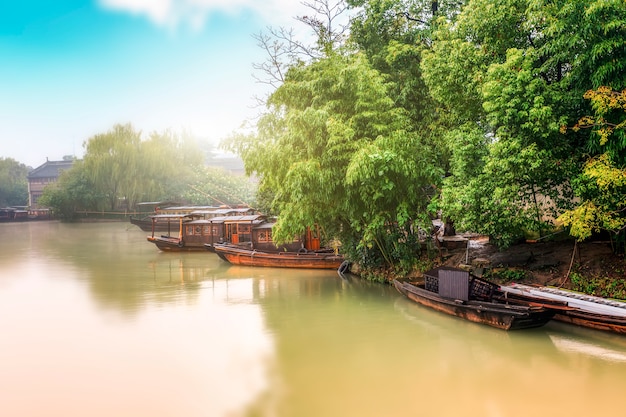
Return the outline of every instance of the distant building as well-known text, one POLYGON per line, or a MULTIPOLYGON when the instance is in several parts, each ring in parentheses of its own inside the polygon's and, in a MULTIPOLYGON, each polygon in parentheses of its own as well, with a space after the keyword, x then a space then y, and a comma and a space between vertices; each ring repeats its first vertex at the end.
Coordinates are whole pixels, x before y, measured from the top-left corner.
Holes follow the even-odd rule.
POLYGON ((45 187, 51 183, 55 183, 62 172, 69 169, 73 166, 74 160, 52 161, 47 160, 44 164, 30 171, 27 177, 28 179, 29 207, 34 208, 38 207, 37 203, 42 194, 45 187))
MULTIPOLYGON (((220 168, 231 174, 235 176, 242 177, 246 177, 246 172, 245 165, 243 161, 240 157, 236 156, 219 156, 204 162, 205 165, 212 168, 220 168)), ((253 184, 258 184, 259 180, 255 172, 254 172, 247 178, 249 182, 253 184)))
POLYGON ((245 175, 245 167, 242 159, 238 157, 219 156, 212 159, 207 162, 207 166, 217 168, 221 168, 230 173, 234 175, 238 175, 242 176, 245 175))

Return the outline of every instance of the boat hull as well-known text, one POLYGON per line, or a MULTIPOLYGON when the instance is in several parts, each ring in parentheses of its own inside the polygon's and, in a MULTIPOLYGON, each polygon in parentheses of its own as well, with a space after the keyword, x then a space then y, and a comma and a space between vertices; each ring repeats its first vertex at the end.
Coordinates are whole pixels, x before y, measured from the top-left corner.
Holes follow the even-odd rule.
POLYGON ((325 252, 324 253, 314 252, 297 253, 291 252, 280 252, 272 253, 246 249, 225 245, 214 245, 213 249, 220 258, 234 265, 260 267, 287 268, 316 269, 338 269, 345 260, 343 256, 325 252))
POLYGON ((626 319, 613 316, 605 316, 577 311, 569 311, 555 314, 555 320, 592 329, 610 332, 618 334, 626 334, 626 319))
MULTIPOLYGON (((154 221, 154 231, 159 231, 163 232, 165 231, 169 231, 173 233, 178 233, 180 229, 179 222, 162 222, 154 221)), ((131 216, 130 219, 130 223, 139 227, 141 230, 149 232, 153 230, 153 222, 151 218, 136 219, 131 216)))
MULTIPOLYGON (((612 306, 593 302, 598 297, 586 296, 571 292, 572 298, 568 297, 569 292, 558 290, 548 292, 541 288, 537 288, 516 284, 512 286, 501 286, 500 290, 510 302, 516 301, 521 304, 531 304, 555 310, 554 320, 582 327, 619 334, 626 334, 626 312, 620 302, 611 302, 612 306)), ((607 302, 602 298, 600 301, 607 302)))
POLYGON ((161 251, 172 252, 207 251, 203 244, 192 244, 184 242, 177 238, 165 237, 152 237, 150 236, 146 238, 150 242, 156 245, 161 251))
POLYGON ((541 327, 551 320, 555 312, 542 307, 535 307, 511 305, 485 301, 465 301, 449 299, 440 296, 436 293, 402 280, 394 280, 394 285, 398 291, 412 301, 416 303, 440 312, 474 322, 505 330, 514 330, 541 327))

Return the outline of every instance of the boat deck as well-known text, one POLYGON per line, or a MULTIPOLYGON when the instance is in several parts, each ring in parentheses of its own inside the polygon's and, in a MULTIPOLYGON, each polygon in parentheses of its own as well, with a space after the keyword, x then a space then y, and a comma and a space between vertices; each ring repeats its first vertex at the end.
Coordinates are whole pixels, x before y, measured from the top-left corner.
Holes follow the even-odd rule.
POLYGON ((512 284, 500 287, 502 291, 522 295, 527 295, 565 302, 570 306, 578 308, 584 311, 600 314, 606 314, 615 316, 626 317, 626 302, 609 299, 551 287, 539 287, 521 284, 512 284))

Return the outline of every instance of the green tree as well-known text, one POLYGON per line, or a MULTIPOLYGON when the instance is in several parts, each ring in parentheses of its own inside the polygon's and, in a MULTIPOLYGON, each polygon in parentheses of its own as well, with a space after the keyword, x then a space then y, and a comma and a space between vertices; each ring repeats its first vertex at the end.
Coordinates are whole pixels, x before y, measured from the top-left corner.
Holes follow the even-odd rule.
POLYGON ((595 233, 606 231, 612 235, 615 243, 614 251, 624 253, 626 245, 624 236, 626 231, 626 168, 620 168, 616 167, 608 154, 603 154, 587 161, 583 172, 575 181, 576 192, 581 200, 577 207, 562 214, 558 219, 570 228, 570 234, 581 241, 590 237, 595 233))
POLYGON ((185 201, 185 195, 188 191, 188 185, 195 180, 197 171, 203 164, 205 156, 200 147, 198 139, 186 132, 177 134, 169 130, 161 133, 153 132, 146 141, 141 142, 140 147, 139 164, 141 168, 141 175, 135 177, 138 183, 136 187, 137 191, 135 201, 152 201, 162 199, 177 201, 185 201))
MULTIPOLYGON (((347 2, 353 7, 358 7, 359 12, 352 20, 350 42, 366 55, 372 66, 387 77, 389 96, 393 98, 396 106, 406 110, 415 128, 425 133, 433 129, 434 124, 442 115, 435 110, 435 104, 425 83, 421 64, 424 52, 430 48, 433 28, 432 21, 441 14, 454 14, 459 6, 457 1, 447 1, 437 2, 422 0, 376 0, 370 1, 352 0, 347 2)), ((439 154, 446 153, 441 148, 439 154)))
MULTIPOLYGON (((462 129, 468 123, 475 123, 489 140, 480 143, 486 147, 481 173, 465 180, 461 178, 447 180, 442 193, 442 210, 455 214, 457 222, 470 230, 488 233, 502 245, 507 245, 529 228, 539 232, 550 225, 555 216, 571 205, 571 185, 568 179, 575 177, 582 168, 583 155, 588 138, 582 131, 568 131, 565 137, 559 131, 560 126, 572 124, 587 107, 582 95, 596 80, 611 81, 610 85, 623 83, 623 71, 619 71, 624 55, 624 3, 574 0, 545 1, 539 0, 469 0, 454 22, 441 22, 436 32, 432 49, 424 53, 423 68, 426 82, 440 107, 458 121, 450 126, 452 130, 462 129), (466 196, 463 211, 452 196, 466 196), (506 219, 512 215, 517 219, 506 219)), ((450 143, 452 153, 463 152, 463 140, 450 143)))
POLYGON ((252 180, 247 177, 239 175, 235 175, 222 168, 214 167, 197 167, 194 179, 187 185, 186 190, 183 194, 185 200, 192 204, 204 204, 208 203, 214 205, 227 205, 231 206, 244 205, 256 208, 256 196, 257 184, 252 180))
POLYGON ((471 0, 466 3, 459 14, 440 14, 433 28, 431 46, 423 51, 423 60, 421 64, 425 82, 438 106, 452 128, 462 126, 468 122, 479 123, 485 130, 489 129, 482 106, 483 101, 482 88, 489 66, 494 63, 503 63, 509 48, 526 48, 529 44, 528 32, 522 30, 527 1, 523 0, 471 0))
POLYGON ((128 207, 132 207, 141 200, 164 199, 178 200, 185 191, 185 186, 192 178, 195 167, 201 165, 203 157, 194 138, 187 134, 176 134, 170 131, 159 133, 152 133, 147 140, 142 140, 141 133, 133 129, 131 125, 116 125, 107 133, 96 135, 85 142, 84 163, 98 198, 100 208, 114 210, 121 201, 125 202, 128 207))
POLYGON ((107 133, 95 135, 85 143, 85 149, 84 164, 99 200, 103 203, 102 209, 114 210, 117 206, 120 198, 124 197, 129 193, 134 193, 134 180, 141 173, 138 160, 140 141, 140 132, 135 131, 130 124, 125 125, 116 125, 107 133))
POLYGON ((75 220, 79 211, 97 210, 99 197, 86 167, 82 161, 75 161, 71 169, 66 171, 62 172, 57 182, 44 188, 43 193, 39 200, 39 204, 53 209, 55 217, 67 221, 75 220))
POLYGON ((595 115, 581 118, 572 130, 578 130, 588 128, 592 129, 592 136, 597 142, 596 148, 605 151, 601 154, 590 158, 585 163, 583 171, 574 181, 574 189, 580 201, 577 207, 562 214, 559 220, 570 228, 570 234, 580 240, 584 240, 601 231, 609 232, 615 243, 614 248, 616 252, 626 252, 626 90, 616 92, 605 86, 585 93, 585 98, 590 99, 595 115))
POLYGON ((24 165, 11 158, 0 158, 0 207, 13 206, 24 206, 28 204, 28 181, 27 183, 28 168, 24 165))
POLYGON ((234 138, 229 146, 243 158, 248 173, 258 173, 261 193, 270 190, 273 197, 271 208, 280 215, 274 236, 279 240, 287 240, 302 233, 305 226, 319 224, 331 235, 340 236, 345 246, 358 245, 364 250, 376 248, 387 264, 394 264, 399 260, 392 257, 393 249, 385 237, 395 227, 412 234, 411 224, 425 224, 428 219, 425 209, 428 190, 441 173, 432 165, 431 147, 415 132, 405 111, 395 106, 383 77, 370 66, 364 55, 357 53, 333 54, 326 58, 290 69, 284 83, 270 96, 268 110, 258 122, 256 134, 234 138))

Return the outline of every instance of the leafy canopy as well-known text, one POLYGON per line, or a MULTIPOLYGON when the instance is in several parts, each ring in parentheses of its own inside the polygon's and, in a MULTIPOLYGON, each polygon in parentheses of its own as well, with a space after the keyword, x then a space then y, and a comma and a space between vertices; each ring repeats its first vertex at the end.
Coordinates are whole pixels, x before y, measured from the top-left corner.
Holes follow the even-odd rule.
POLYGON ((622 252, 626 250, 626 96, 626 90, 619 92, 606 87, 601 87, 595 90, 588 91, 585 97, 591 100, 596 115, 583 117, 573 129, 591 128, 596 142, 596 148, 605 152, 589 159, 585 163, 583 171, 574 181, 574 189, 580 201, 577 207, 562 214, 558 219, 570 228, 570 234, 581 241, 600 231, 608 231, 615 239, 615 249, 622 252))
POLYGON ((27 183, 28 168, 24 165, 11 158, 0 158, 0 207, 15 206, 24 206, 28 204, 28 181, 27 183))
POLYGON ((249 173, 256 173, 260 180, 260 189, 272 194, 271 208, 280 215, 274 234, 277 240, 287 240, 303 231, 304 227, 317 223, 323 226, 329 234, 341 237, 343 242, 358 242, 366 248, 376 244, 383 253, 389 251, 381 243, 380 236, 393 224, 405 226, 416 219, 425 220, 426 192, 442 173, 431 164, 431 149, 412 128, 409 117, 403 109, 396 107, 388 92, 389 86, 383 76, 371 67, 364 55, 359 53, 337 53, 309 64, 290 68, 284 83, 269 98, 267 111, 259 120, 256 134, 233 138, 228 146, 242 156, 249 173))

